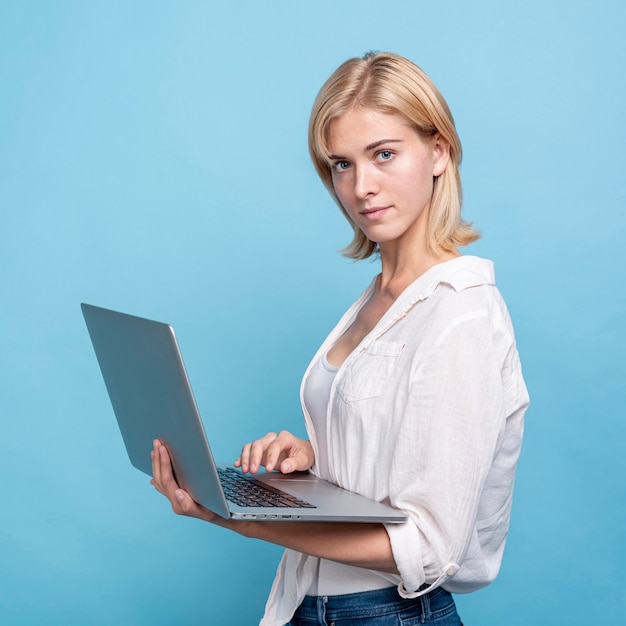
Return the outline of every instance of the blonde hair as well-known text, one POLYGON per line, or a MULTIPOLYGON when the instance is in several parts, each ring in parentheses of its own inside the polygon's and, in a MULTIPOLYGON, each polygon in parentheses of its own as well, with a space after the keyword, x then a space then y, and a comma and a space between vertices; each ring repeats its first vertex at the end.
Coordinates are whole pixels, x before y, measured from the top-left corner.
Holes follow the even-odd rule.
POLYGON ((435 254, 469 244, 479 238, 480 234, 461 218, 462 191, 459 168, 462 157, 462 148, 449 107, 443 97, 430 79, 420 68, 404 57, 386 52, 369 52, 362 57, 347 60, 333 73, 319 91, 310 116, 308 138, 310 155, 319 176, 339 206, 354 230, 353 241, 341 251, 345 256, 357 260, 368 258, 378 250, 377 244, 367 238, 349 217, 334 190, 329 160, 327 137, 330 122, 355 106, 403 115, 423 137, 432 137, 438 133, 450 144, 450 157, 444 172, 435 179, 427 232, 427 246, 435 254))

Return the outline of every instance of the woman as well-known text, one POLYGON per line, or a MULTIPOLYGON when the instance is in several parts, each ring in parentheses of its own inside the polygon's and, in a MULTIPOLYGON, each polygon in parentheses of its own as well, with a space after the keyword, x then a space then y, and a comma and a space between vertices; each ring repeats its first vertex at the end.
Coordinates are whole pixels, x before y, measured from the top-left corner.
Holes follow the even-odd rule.
POLYGON ((245 445, 235 464, 244 472, 309 470, 352 491, 389 503, 409 514, 404 524, 228 522, 197 504, 174 481, 166 449, 157 440, 153 453, 154 486, 169 498, 175 512, 200 518, 243 534, 287 547, 280 564, 261 625, 433 623, 442 626, 461 624, 450 592, 469 592, 489 584, 498 572, 508 528, 514 477, 528 400, 508 313, 494 282, 492 263, 459 253, 458 248, 475 240, 479 235, 461 219, 460 144, 449 109, 430 79, 410 61, 390 53, 371 53, 341 65, 322 88, 313 107, 309 130, 309 147, 315 167, 354 230, 354 239, 344 252, 354 260, 379 255, 381 271, 324 342, 305 374, 301 391, 308 441, 282 430, 245 445))

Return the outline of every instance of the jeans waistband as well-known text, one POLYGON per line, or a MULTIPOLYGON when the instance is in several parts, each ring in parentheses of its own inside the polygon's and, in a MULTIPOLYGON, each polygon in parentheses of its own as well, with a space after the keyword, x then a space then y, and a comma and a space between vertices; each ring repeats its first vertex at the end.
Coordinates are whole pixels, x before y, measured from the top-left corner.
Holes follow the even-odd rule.
POLYGON ((327 618, 338 619, 345 617, 374 616, 383 615, 413 608, 428 603, 429 611, 434 611, 449 605, 451 601, 450 593, 440 588, 437 588, 421 597, 412 599, 402 598, 399 594, 396 587, 383 588, 385 589, 330 596, 306 596, 297 612, 303 617, 308 614, 312 616, 317 615, 322 604, 327 618))

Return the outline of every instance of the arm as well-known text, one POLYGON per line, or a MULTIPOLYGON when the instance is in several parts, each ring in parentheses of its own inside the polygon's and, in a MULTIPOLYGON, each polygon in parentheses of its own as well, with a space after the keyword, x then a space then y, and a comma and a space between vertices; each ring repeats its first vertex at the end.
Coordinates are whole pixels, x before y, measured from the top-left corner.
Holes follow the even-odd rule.
MULTIPOLYGON (((259 539, 314 556, 366 568, 397 573, 388 535, 382 524, 311 522, 276 522, 236 521, 225 519, 195 502, 188 493, 179 487, 173 476, 170 458, 165 446, 157 440, 152 451, 153 478, 151 482, 157 490, 168 498, 176 514, 194 517, 236 532, 246 537, 259 539)), ((236 464, 254 466, 266 460, 266 468, 270 469, 286 452, 280 450, 280 442, 276 443, 278 436, 283 443, 293 436, 284 431, 277 436, 272 433, 254 443, 245 446, 236 464), (268 444, 265 448, 258 442, 264 442, 268 444), (270 443, 276 444, 270 449, 270 443)), ((311 458, 306 455, 307 446, 303 445, 301 454, 297 456, 286 455, 282 460, 281 466, 286 463, 295 469, 299 469, 298 459, 311 458)))
POLYGON ((508 355, 513 354, 512 336, 502 323, 488 314, 487 308, 463 306, 467 313, 456 317, 438 333, 431 333, 432 344, 416 365, 406 403, 406 411, 394 451, 390 487, 392 503, 409 514, 412 524, 387 527, 396 559, 406 590, 415 591, 425 581, 444 581, 455 574, 461 565, 469 566, 455 579, 455 584, 465 580, 478 586, 487 584, 496 574, 507 527, 515 460, 519 448, 516 418, 508 420, 524 398, 516 397, 515 376, 509 381, 503 373, 509 365, 508 355))

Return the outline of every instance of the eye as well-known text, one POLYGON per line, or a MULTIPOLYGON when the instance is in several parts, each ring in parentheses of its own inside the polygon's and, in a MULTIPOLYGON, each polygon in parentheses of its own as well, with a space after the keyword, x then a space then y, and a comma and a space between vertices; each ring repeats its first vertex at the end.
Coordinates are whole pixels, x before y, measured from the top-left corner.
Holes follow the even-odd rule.
POLYGON ((331 168, 336 172, 343 172, 350 168, 350 163, 346 161, 337 161, 331 165, 331 168))
POLYGON ((394 154, 391 150, 380 150, 376 155, 377 159, 380 161, 388 161, 393 158, 394 154))

